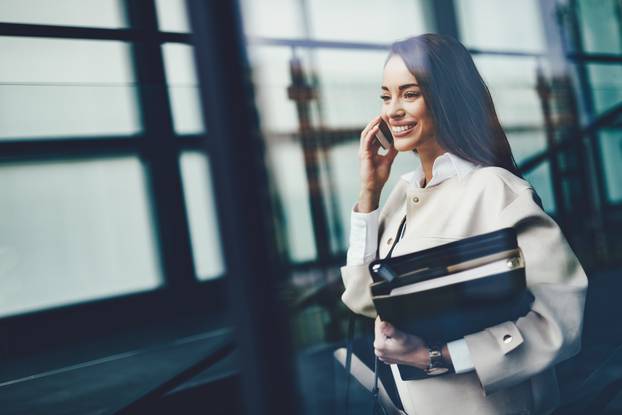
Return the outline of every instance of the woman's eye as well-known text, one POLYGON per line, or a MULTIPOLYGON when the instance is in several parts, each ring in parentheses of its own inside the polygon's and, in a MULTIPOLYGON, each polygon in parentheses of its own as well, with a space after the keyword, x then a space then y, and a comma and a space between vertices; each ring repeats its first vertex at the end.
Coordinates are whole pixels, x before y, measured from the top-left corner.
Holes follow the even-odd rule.
POLYGON ((386 95, 382 95, 380 96, 381 100, 385 101, 389 99, 390 99, 390 97, 386 95))
POLYGON ((404 95, 405 97, 411 99, 416 98, 421 95, 420 94, 419 92, 406 92, 404 95))

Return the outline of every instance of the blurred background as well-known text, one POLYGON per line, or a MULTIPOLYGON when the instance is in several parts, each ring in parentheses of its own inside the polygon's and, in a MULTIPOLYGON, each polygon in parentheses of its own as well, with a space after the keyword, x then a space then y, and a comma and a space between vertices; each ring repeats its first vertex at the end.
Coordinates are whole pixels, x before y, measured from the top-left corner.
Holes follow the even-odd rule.
MULTIPOLYGON (((452 35, 467 46, 489 88, 519 167, 541 196, 545 210, 557 221, 590 277, 582 353, 558 367, 565 413, 571 409, 607 413, 622 411, 622 336, 620 295, 622 259, 622 0, 242 0, 238 3, 163 0, 0 0, 0 405, 10 413, 272 413, 294 407, 301 413, 342 413, 345 375, 331 353, 344 343, 347 311, 338 298, 343 289, 338 268, 345 263, 351 210, 359 191, 357 150, 361 130, 380 110, 379 88, 388 47, 394 41, 430 31, 452 35), (280 399, 258 397, 248 379, 283 388, 280 399), (245 225, 247 216, 264 218, 259 226, 245 225), (269 318, 278 309, 285 323, 269 318), (255 288, 265 303, 251 300, 255 288)), ((419 164, 414 154, 398 155, 387 188, 419 164)), ((351 405, 368 408, 367 394, 353 386, 351 405)))

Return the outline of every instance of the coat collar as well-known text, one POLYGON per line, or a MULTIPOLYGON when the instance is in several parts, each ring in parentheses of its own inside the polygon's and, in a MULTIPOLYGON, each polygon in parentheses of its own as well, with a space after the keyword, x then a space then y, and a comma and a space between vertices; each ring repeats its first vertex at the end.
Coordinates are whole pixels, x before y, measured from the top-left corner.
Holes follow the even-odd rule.
MULTIPOLYGON (((455 176, 462 177, 477 167, 477 165, 473 163, 448 152, 446 152, 434 160, 432 178, 425 188, 433 187, 455 176)), ((416 188, 422 188, 422 184, 425 176, 421 164, 416 170, 402 175, 401 178, 405 180, 412 186, 416 188)))

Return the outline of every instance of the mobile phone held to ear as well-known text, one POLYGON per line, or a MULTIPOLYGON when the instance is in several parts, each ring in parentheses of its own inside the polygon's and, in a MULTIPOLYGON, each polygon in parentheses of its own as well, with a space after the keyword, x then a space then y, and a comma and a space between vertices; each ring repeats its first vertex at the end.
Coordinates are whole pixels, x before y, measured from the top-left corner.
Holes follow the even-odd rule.
POLYGON ((389 127, 383 119, 381 118, 378 131, 375 135, 377 140, 384 149, 386 150, 393 146, 393 137, 391 131, 389 127))

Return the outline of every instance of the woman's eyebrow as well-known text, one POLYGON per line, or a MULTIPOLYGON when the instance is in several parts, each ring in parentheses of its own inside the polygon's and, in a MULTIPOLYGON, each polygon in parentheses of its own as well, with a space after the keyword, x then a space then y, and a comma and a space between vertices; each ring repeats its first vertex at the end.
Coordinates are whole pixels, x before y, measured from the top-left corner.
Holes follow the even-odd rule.
MULTIPOLYGON (((411 87, 418 87, 420 86, 416 83, 408 83, 410 84, 405 84, 398 87, 399 90, 403 90, 408 88, 411 87)), ((389 91, 388 87, 384 86, 381 86, 381 89, 389 91)))

